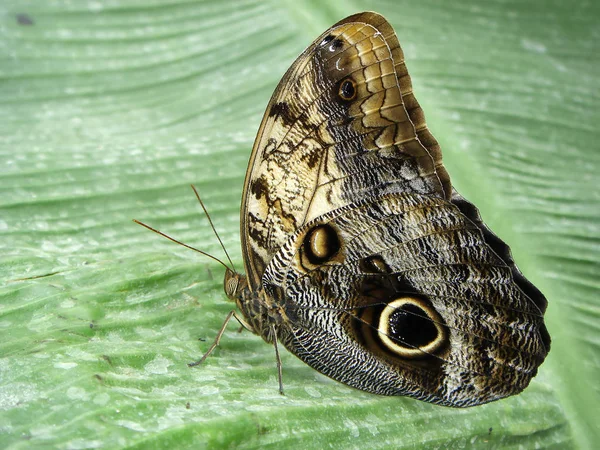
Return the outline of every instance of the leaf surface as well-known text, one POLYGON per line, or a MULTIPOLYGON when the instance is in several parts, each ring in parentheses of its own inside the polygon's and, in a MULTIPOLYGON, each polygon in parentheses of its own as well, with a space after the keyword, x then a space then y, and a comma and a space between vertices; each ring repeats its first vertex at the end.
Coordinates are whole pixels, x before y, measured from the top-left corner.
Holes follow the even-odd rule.
POLYGON ((129 1, 5 0, 0 10, 0 448, 117 448, 257 448, 367 448, 591 448, 600 438, 596 417, 599 403, 599 271, 598 144, 598 5, 591 3, 487 1, 423 2, 359 1, 348 3, 172 0, 129 1), (222 253, 188 185, 196 184, 237 266, 242 266, 239 245, 239 202, 248 157, 263 111, 280 77, 303 48, 336 20, 360 10, 378 10, 394 25, 404 49, 417 96, 444 151, 444 158, 455 186, 481 209, 485 222, 510 245, 521 269, 549 298, 547 321, 554 345, 538 376, 522 395, 468 410, 444 408, 404 398, 385 398, 356 391, 321 376, 285 351, 283 357, 286 397, 278 395, 274 353, 259 337, 229 328, 220 347, 202 367, 191 369, 185 365, 206 351, 230 308, 222 289, 223 269, 217 264, 149 233, 130 221, 136 217, 189 244, 220 257, 222 253))

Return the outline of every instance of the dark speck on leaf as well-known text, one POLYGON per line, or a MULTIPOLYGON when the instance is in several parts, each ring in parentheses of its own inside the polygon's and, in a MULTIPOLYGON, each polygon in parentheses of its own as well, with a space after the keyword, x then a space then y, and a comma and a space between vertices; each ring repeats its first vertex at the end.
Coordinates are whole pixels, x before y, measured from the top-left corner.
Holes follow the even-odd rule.
POLYGON ((18 24, 21 25, 26 26, 30 26, 34 24, 34 22, 32 18, 28 15, 23 13, 18 13, 20 14, 16 14, 16 19, 18 24))

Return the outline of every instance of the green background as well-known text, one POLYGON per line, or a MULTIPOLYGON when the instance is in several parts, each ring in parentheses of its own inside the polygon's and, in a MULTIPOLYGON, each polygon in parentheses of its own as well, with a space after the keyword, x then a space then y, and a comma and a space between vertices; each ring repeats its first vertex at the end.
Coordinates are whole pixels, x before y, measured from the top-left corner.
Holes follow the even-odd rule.
POLYGON ((598 2, 530 1, 385 1, 321 2, 150 0, 3 0, 0 13, 0 448, 200 447, 497 448, 592 448, 600 439, 598 424, 600 346, 599 267, 600 234, 598 125, 600 13, 598 2), (487 224, 511 245, 520 268, 548 297, 547 325, 553 338, 552 351, 529 388, 518 396, 478 408, 455 410, 403 398, 385 398, 359 392, 325 378, 286 352, 282 355, 286 396, 278 395, 273 350, 258 337, 229 328, 214 356, 198 369, 185 366, 204 352, 231 307, 222 291, 223 269, 216 263, 153 234, 130 222, 136 217, 216 256, 223 255, 188 185, 197 185, 236 264, 242 266, 238 227, 240 198, 247 160, 265 107, 280 77, 303 48, 334 22, 361 9, 383 13, 397 30, 417 94, 457 189, 479 207, 487 224))

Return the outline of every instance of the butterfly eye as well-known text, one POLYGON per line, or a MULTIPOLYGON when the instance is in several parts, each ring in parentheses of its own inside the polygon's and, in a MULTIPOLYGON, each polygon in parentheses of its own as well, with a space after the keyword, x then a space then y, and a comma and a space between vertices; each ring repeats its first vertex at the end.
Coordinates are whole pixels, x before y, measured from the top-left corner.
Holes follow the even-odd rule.
POLYGON ((235 299, 236 294, 240 280, 239 275, 234 273, 229 269, 226 270, 224 281, 224 289, 226 294, 229 299, 235 299))
POLYGON ((445 327, 440 316, 428 303, 421 299, 410 297, 404 297, 395 300, 386 305, 379 317, 378 331, 381 341, 388 349, 399 356, 407 358, 421 358, 436 352, 447 340, 445 327))
POLYGON ((309 231, 306 235, 303 242, 304 252, 309 262, 316 265, 321 264, 331 259, 340 249, 340 241, 334 228, 329 225, 318 225, 309 231))
POLYGON ((339 89, 338 94, 341 99, 345 101, 349 101, 353 100, 356 96, 356 85, 354 81, 350 78, 345 78, 341 83, 339 89))

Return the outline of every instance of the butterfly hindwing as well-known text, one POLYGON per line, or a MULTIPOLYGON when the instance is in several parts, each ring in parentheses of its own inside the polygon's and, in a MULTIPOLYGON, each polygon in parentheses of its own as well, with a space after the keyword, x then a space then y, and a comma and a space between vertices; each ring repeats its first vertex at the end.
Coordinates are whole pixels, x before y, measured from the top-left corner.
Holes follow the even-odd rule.
POLYGON ((285 243, 268 266, 263 279, 264 292, 272 292, 284 309, 288 320, 277 333, 287 348, 313 367, 333 378, 358 388, 381 394, 410 396, 452 406, 464 406, 487 402, 520 391, 526 387, 546 355, 548 343, 541 310, 520 288, 513 276, 513 269, 490 248, 479 228, 452 203, 441 198, 405 193, 393 194, 356 203, 328 213, 307 224, 285 243))

